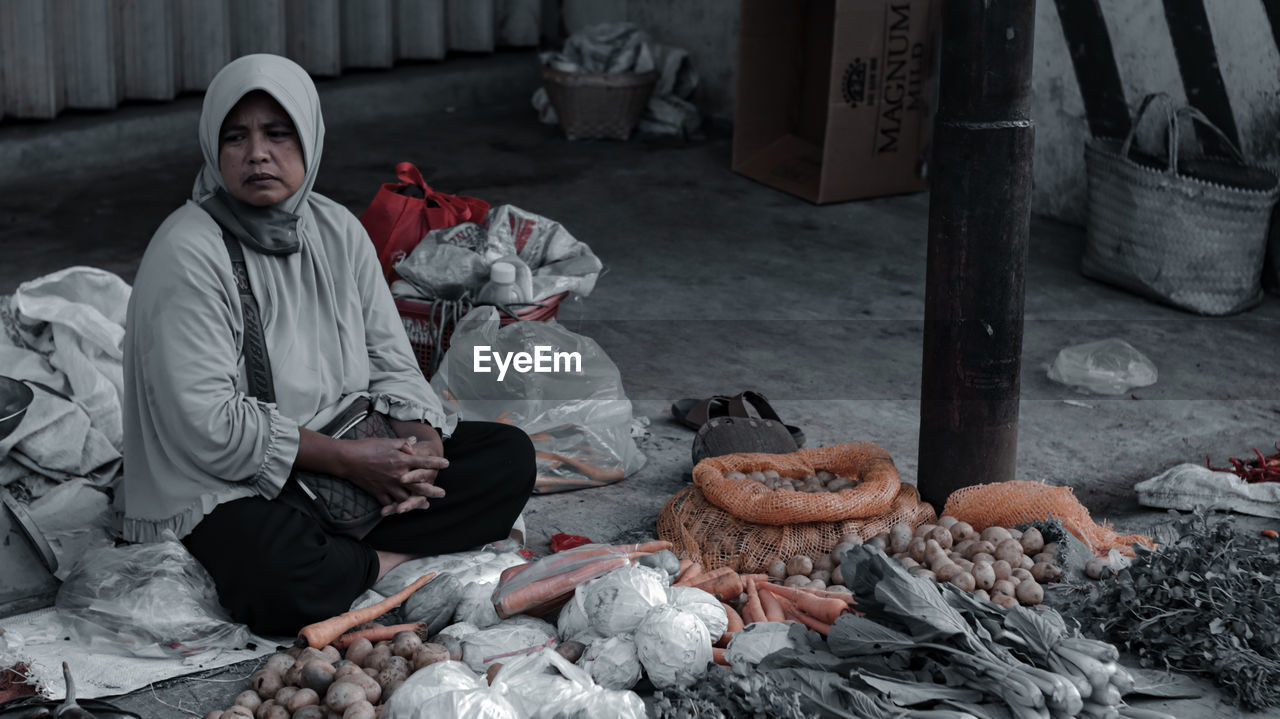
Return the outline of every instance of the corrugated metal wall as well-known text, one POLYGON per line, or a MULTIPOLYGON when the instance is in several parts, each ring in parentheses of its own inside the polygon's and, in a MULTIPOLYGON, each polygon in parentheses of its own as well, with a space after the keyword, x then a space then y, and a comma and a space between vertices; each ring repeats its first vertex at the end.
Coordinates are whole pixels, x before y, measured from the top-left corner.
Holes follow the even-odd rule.
POLYGON ((3 0, 0 4, 0 118, 51 119, 64 109, 108 110, 127 100, 165 101, 187 91, 203 91, 214 74, 231 59, 256 51, 288 55, 317 77, 335 77, 347 69, 391 68, 397 60, 442 60, 450 51, 491 52, 502 46, 537 46, 542 31, 545 0, 3 0))

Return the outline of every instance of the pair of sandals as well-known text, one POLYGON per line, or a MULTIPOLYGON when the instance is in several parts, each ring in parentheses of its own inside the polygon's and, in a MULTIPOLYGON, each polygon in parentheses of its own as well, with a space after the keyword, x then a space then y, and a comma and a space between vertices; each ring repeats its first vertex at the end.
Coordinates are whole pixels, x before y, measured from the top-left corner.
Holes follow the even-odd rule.
POLYGON ((804 446, 805 438, 803 431, 798 427, 785 424, 763 395, 754 391, 747 391, 732 397, 717 395, 704 399, 687 398, 676 401, 671 407, 671 414, 678 423, 695 430, 701 429, 707 422, 716 417, 732 417, 762 420, 770 420, 783 425, 795 442, 797 448, 804 446))
POLYGON ((708 457, 748 452, 787 453, 796 451, 805 441, 804 432, 797 427, 783 423, 776 412, 761 394, 748 390, 734 397, 716 396, 704 399, 681 399, 671 406, 672 417, 682 425, 698 430, 692 448, 692 458, 694 465, 708 457))

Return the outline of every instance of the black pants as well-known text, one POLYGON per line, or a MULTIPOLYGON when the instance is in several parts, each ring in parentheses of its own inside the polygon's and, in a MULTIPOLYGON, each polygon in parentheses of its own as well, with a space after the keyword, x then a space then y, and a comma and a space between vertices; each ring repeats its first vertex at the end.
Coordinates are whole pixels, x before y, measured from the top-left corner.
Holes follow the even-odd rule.
POLYGON ((446 490, 446 497, 430 500, 430 507, 384 518, 362 541, 327 533, 315 520, 282 502, 253 497, 220 504, 182 541, 214 579, 221 602, 233 619, 267 635, 292 635, 305 625, 346 611, 354 599, 375 583, 378 571, 376 550, 425 555, 435 555, 463 551, 506 538, 532 492, 537 469, 531 440, 520 428, 490 422, 461 422, 442 446, 451 466, 439 473, 436 484, 446 490))

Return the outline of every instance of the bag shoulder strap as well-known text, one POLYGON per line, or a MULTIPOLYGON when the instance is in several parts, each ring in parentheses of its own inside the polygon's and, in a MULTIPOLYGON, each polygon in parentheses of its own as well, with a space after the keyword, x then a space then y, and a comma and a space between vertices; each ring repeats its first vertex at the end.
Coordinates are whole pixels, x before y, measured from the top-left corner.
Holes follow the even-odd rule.
POLYGON ((250 284, 246 261, 241 243, 219 222, 232 265, 233 274, 242 305, 244 325, 242 352, 245 358, 248 388, 251 395, 265 402, 275 402, 273 379, 258 305, 250 284))

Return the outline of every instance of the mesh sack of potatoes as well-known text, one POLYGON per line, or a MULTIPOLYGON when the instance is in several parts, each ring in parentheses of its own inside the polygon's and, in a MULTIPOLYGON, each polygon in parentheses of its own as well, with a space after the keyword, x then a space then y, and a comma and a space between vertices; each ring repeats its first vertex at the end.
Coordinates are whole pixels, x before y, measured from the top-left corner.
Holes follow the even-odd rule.
POLYGON ((981 531, 993 525, 1009 527, 1039 521, 1056 520, 1097 554, 1115 549, 1128 556, 1136 556, 1132 546, 1136 542, 1155 549, 1155 542, 1149 537, 1137 534, 1121 535, 1106 523, 1099 525, 1093 521, 1089 512, 1076 498, 1071 487, 1054 486, 1032 481, 1009 481, 1000 483, 975 485, 957 490, 948 497, 943 513, 968 523, 976 530, 981 531))
POLYGON ((658 517, 657 526, 659 538, 672 542, 674 551, 683 558, 696 559, 706 569, 729 567, 743 573, 764 573, 773 561, 800 555, 815 557, 831 551, 845 536, 856 535, 864 540, 887 531, 900 521, 914 527, 937 518, 933 508, 920 500, 914 486, 899 483, 894 497, 885 511, 873 517, 829 522, 808 522, 782 525, 760 524, 745 521, 708 501, 698 486, 685 487, 665 504, 658 517))
POLYGON ((740 519, 757 524, 782 525, 810 522, 837 522, 846 520, 878 518, 891 510, 899 494, 899 475, 888 452, 874 443, 860 442, 797 451, 784 454, 748 453, 724 455, 701 460, 693 470, 693 481, 709 502, 740 519), (756 472, 775 472, 783 478, 796 478, 824 471, 849 480, 840 491, 801 491, 789 488, 773 489, 759 481, 739 476, 756 472))

